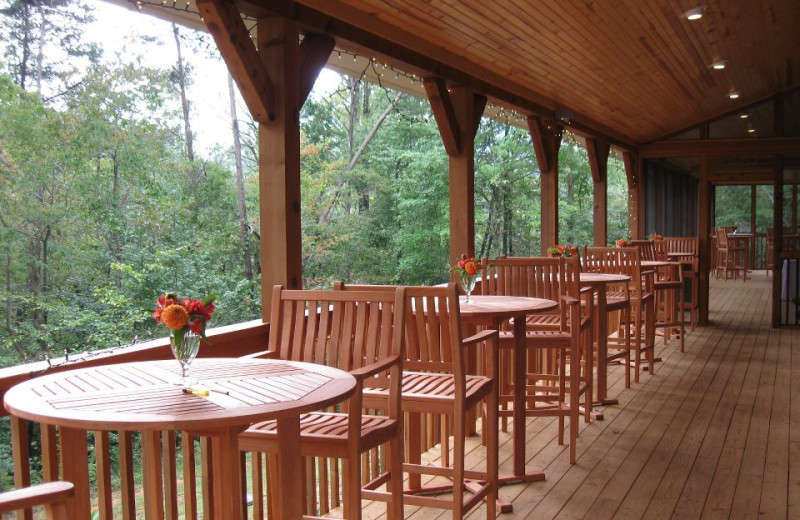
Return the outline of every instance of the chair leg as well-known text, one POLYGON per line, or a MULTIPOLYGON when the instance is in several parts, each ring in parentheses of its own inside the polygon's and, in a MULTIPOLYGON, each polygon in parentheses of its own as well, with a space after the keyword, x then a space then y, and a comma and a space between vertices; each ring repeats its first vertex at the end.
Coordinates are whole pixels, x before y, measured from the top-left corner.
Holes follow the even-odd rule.
POLYGON ((486 509, 487 515, 487 520, 491 520, 496 518, 496 506, 498 497, 499 463, 499 435, 498 431, 499 427, 498 414, 498 392, 496 383, 487 397, 487 424, 488 430, 486 433, 487 442, 486 449, 486 468, 487 480, 490 487, 487 497, 486 509))
POLYGON ((389 483, 389 489, 391 493, 391 500, 387 506, 387 512, 388 520, 401 520, 404 518, 403 497, 403 449, 402 432, 400 432, 397 437, 389 442, 389 465, 391 473, 391 477, 389 483))
POLYGON ((466 431, 465 416, 458 418, 454 418, 453 461, 453 520, 461 520, 465 514, 464 507, 464 486, 465 441, 466 431))
MULTIPOLYGON (((415 465, 421 464, 421 447, 422 443, 421 434, 421 424, 420 415, 415 413, 410 413, 406 422, 406 435, 408 446, 407 452, 408 456, 408 463, 415 465)), ((408 489, 413 490, 421 489, 421 475, 418 473, 410 473, 408 479, 408 489)))
POLYGON ((344 478, 343 483, 343 514, 345 519, 361 520, 362 516, 361 507, 361 470, 360 472, 361 460, 357 451, 356 453, 350 453, 348 458, 343 461, 344 478))

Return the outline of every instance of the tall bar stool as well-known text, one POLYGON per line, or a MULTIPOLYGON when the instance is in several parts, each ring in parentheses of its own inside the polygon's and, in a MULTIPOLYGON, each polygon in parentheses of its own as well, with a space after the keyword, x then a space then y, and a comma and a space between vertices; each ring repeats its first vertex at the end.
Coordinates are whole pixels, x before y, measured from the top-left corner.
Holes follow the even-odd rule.
MULTIPOLYGON (((508 406, 512 400, 512 388, 508 376, 511 372, 509 356, 505 356, 507 361, 500 371, 500 416, 505 417, 521 413, 528 417, 555 416, 559 421, 558 444, 564 444, 565 419, 569 419, 569 449, 570 463, 576 463, 580 398, 584 396, 584 421, 589 422, 591 414, 593 369, 591 303, 582 309, 580 302, 579 277, 579 263, 577 258, 525 257, 501 257, 493 260, 483 259, 481 264, 487 266, 482 273, 481 288, 482 294, 544 298, 559 301, 559 307, 551 313, 529 317, 526 321, 526 407, 524 411, 509 410, 508 406)), ((501 355, 513 348, 514 338, 511 331, 500 331, 501 355)))
POLYGON ((698 319, 699 309, 698 298, 699 294, 698 287, 699 278, 698 237, 665 237, 663 240, 667 254, 681 263, 684 280, 688 280, 689 284, 688 295, 688 301, 686 301, 687 288, 684 286, 685 298, 682 307, 683 311, 689 310, 690 314, 690 325, 692 332, 696 327, 698 319))
MULTIPOLYGON (((655 268, 655 274, 653 286, 655 301, 655 328, 662 328, 665 345, 671 338, 675 332, 679 335, 681 352, 684 352, 684 341, 685 329, 683 313, 684 285, 682 269, 680 263, 672 261, 669 265, 655 268)), ((639 249, 641 260, 667 261, 666 253, 659 254, 656 248, 655 241, 649 240, 632 240, 632 244, 639 249)))
MULTIPOLYGON (((642 370, 642 355, 646 356, 651 374, 654 372, 655 317, 652 284, 643 283, 641 264, 638 247, 595 247, 583 246, 582 269, 588 272, 601 272, 627 275, 632 279, 618 291, 609 291, 608 296, 609 302, 628 296, 630 303, 630 311, 628 315, 621 313, 620 330, 616 338, 609 338, 609 350, 624 348, 620 340, 624 334, 629 334, 626 339, 633 354, 634 382, 639 382, 639 375, 642 370)), ((619 353, 615 356, 609 354, 608 361, 619 359, 619 353)))

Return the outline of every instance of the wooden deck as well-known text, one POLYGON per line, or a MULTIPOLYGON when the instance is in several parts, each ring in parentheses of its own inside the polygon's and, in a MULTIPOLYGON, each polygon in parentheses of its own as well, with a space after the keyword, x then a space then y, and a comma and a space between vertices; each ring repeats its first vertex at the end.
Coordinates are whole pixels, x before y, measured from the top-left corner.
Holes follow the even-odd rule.
MULTIPOLYGON (((681 355, 676 340, 665 346, 658 337, 657 352, 664 360, 656 366, 655 375, 643 374, 641 383, 624 390, 621 366, 610 369, 610 396, 619 396, 620 405, 604 407, 605 420, 581 425, 577 464, 570 466, 565 446, 557 445, 555 420, 535 419, 528 422, 528 470, 539 469, 546 473, 547 481, 501 487, 501 496, 513 501, 515 512, 498 516, 503 519, 704 518, 800 518, 800 329, 770 329, 770 279, 757 272, 750 281, 712 282, 710 325, 687 334, 685 353, 681 355)), ((406 519, 450 518, 450 514, 439 510, 406 508, 406 519)), ((501 432, 501 461, 510 462, 511 434, 501 432)), ((385 507, 369 505, 367 518, 381 518, 385 507)), ((479 509, 467 518, 485 518, 485 512, 479 509)))

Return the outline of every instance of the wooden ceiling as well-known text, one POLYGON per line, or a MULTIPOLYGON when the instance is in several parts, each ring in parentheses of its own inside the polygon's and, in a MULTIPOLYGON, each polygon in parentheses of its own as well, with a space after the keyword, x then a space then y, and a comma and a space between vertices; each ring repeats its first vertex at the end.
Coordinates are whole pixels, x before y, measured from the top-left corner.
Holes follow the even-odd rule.
MULTIPOLYGON (((249 21, 275 13, 297 20, 307 33, 321 32, 334 36, 338 50, 350 51, 421 77, 440 75, 445 79, 470 86, 488 95, 492 104, 518 110, 520 114, 569 115, 571 129, 581 135, 607 136, 615 146, 630 148, 684 133, 707 121, 718 121, 717 130, 730 120, 729 129, 719 131, 729 138, 747 138, 747 126, 727 115, 800 86, 800 0, 697 0, 708 7, 700 20, 688 21, 681 14, 699 4, 691 0, 563 0, 547 2, 520 0, 249 0, 235 3, 249 21), (725 70, 712 70, 711 64, 718 59, 728 60, 725 70), (738 90, 741 96, 734 101, 727 96, 731 90, 738 90)), ((144 0, 143 4, 154 11, 164 8, 161 0, 144 0)), ((156 15, 174 19, 174 15, 163 10, 156 15)), ((191 1, 184 10, 191 22, 191 1)), ((338 56, 334 52, 329 63, 335 67, 338 56)), ((408 91, 422 88, 406 83, 408 91)), ((800 120, 790 113, 787 120, 800 120)), ((125 5, 127 0, 111 0, 125 5)))

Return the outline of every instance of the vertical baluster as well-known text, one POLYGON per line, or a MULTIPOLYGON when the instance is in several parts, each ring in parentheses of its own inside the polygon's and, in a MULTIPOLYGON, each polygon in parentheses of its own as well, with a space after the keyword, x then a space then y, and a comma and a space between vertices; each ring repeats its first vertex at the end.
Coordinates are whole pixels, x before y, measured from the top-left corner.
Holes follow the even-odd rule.
POLYGON ((110 437, 107 431, 95 432, 95 448, 98 508, 101 520, 111 520, 113 517, 113 507, 111 475, 110 437))
POLYGON ((120 474, 120 482, 122 509, 122 516, 123 520, 136 520, 135 489, 133 461, 133 433, 126 431, 118 433, 120 474))
POLYGON ((167 520, 177 520, 178 516, 177 472, 176 465, 176 436, 174 430, 162 432, 162 464, 164 479, 165 501, 165 511, 167 520))
MULTIPOLYGON (((30 486, 31 481, 29 459, 29 449, 28 422, 15 416, 11 416, 12 444, 12 452, 14 456, 14 478, 16 487, 19 488, 30 486)), ((32 520, 32 511, 28 509, 17 511, 17 519, 32 520)))
POLYGON ((197 486, 195 466, 195 454, 193 437, 189 432, 183 431, 181 434, 181 446, 183 465, 182 473, 183 477, 183 488, 184 514, 185 520, 197 520, 197 486))
MULTIPOLYGON (((278 520, 279 500, 280 493, 276 490, 280 484, 278 476, 278 457, 276 453, 268 453, 267 458, 268 471, 267 474, 267 502, 270 520, 278 520)), ((338 497, 338 493, 336 493, 335 497, 338 497)))
POLYGON ((212 479, 212 445, 210 437, 201 437, 201 472, 203 500, 203 516, 204 520, 214 520, 214 509, 213 507, 214 501, 212 479))
POLYGON ((265 517, 263 476, 264 467, 262 463, 263 457, 261 453, 257 452, 250 452, 251 462, 251 484, 253 500, 253 520, 264 520, 265 517))

